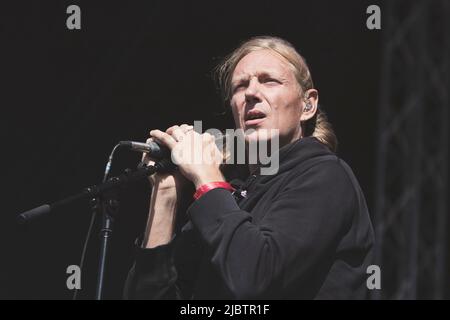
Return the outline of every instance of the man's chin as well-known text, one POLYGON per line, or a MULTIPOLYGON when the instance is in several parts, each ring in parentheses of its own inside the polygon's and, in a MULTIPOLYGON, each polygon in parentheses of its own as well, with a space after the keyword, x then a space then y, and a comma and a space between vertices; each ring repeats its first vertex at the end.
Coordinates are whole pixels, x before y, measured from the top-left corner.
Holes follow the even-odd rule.
POLYGON ((274 139, 278 139, 279 137, 279 130, 277 129, 273 129, 259 128, 255 129, 251 128, 252 129, 247 129, 245 133, 245 142, 248 143, 262 143, 270 141, 274 139))

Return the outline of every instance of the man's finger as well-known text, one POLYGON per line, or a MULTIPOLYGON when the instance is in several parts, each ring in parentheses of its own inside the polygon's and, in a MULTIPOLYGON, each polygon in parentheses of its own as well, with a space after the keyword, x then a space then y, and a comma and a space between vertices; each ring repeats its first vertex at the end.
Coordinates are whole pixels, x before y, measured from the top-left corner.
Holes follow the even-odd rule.
POLYGON ((191 125, 186 124, 182 124, 180 127, 181 130, 185 133, 189 131, 193 130, 193 126, 191 125))
POLYGON ((181 142, 184 138, 185 134, 179 126, 178 128, 176 128, 172 131, 171 135, 176 141, 181 142))
POLYGON ((151 132, 150 130, 150 135, 155 138, 159 141, 161 142, 165 145, 171 150, 175 147, 176 143, 175 139, 170 135, 166 133, 159 130, 152 130, 151 132))
POLYGON ((169 127, 165 132, 170 135, 172 135, 173 131, 176 130, 180 128, 180 126, 176 125, 169 127))

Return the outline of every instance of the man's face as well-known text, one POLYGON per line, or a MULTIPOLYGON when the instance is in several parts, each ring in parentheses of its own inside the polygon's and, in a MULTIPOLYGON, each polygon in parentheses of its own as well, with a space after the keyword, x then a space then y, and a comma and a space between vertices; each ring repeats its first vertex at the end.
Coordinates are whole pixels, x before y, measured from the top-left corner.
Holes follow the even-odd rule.
POLYGON ((231 83, 231 105, 236 127, 245 130, 253 129, 251 133, 245 136, 247 142, 273 137, 270 133, 270 129, 279 129, 280 146, 291 142, 299 138, 301 134, 300 120, 303 104, 301 97, 299 85, 295 78, 292 67, 280 56, 269 50, 258 50, 248 54, 239 61, 233 73, 231 83))

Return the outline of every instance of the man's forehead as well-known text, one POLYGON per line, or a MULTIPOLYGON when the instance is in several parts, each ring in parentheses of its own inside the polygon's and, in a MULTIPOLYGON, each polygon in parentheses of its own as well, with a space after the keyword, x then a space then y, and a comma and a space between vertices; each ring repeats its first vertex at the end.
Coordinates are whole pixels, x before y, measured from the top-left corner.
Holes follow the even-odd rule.
POLYGON ((237 80, 242 78, 246 78, 250 76, 264 74, 286 75, 291 69, 286 61, 284 61, 284 58, 278 55, 267 50, 259 50, 250 53, 243 57, 238 63, 233 73, 232 79, 237 80))

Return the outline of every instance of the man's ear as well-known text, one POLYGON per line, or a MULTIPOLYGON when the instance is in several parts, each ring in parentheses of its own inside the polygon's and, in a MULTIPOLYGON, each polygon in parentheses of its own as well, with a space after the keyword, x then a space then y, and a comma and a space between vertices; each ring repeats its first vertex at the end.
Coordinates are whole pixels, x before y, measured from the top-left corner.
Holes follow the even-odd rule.
POLYGON ((315 89, 310 89, 305 92, 305 97, 303 101, 302 102, 302 111, 300 120, 303 121, 301 122, 306 121, 310 119, 316 114, 317 110, 318 102, 319 98, 318 95, 318 91, 315 89))

